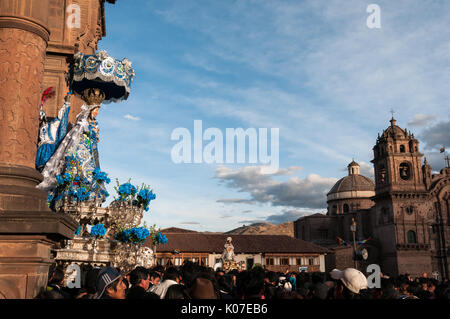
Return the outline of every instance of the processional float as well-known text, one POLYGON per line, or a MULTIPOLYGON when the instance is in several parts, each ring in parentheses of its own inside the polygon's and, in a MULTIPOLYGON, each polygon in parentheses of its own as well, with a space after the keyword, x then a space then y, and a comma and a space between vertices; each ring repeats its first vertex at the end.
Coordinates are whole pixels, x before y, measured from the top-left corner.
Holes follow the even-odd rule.
POLYGON ((75 54, 67 75, 67 80, 70 90, 56 118, 48 120, 42 108, 45 99, 49 97, 50 89, 44 92, 41 107, 39 141, 36 162, 36 166, 45 178, 37 187, 48 192, 48 204, 55 212, 72 216, 80 224, 73 239, 65 241, 55 251, 56 262, 64 267, 74 264, 83 267, 114 266, 126 271, 138 266, 150 267, 154 262, 154 252, 156 245, 166 243, 167 239, 154 227, 140 227, 144 211, 148 211, 150 202, 156 197, 148 186, 136 187, 129 182, 120 185, 117 180, 116 192, 118 196, 106 207, 101 207, 108 195, 105 184, 110 182, 108 175, 100 169, 97 145, 99 140, 99 131, 96 117, 102 104, 126 100, 130 92, 130 86, 135 74, 128 59, 116 60, 105 51, 100 51, 93 55, 75 54), (73 126, 69 129, 68 117, 70 108, 70 98, 72 94, 79 96, 84 102, 73 126), (142 245, 151 236, 153 249, 142 245))

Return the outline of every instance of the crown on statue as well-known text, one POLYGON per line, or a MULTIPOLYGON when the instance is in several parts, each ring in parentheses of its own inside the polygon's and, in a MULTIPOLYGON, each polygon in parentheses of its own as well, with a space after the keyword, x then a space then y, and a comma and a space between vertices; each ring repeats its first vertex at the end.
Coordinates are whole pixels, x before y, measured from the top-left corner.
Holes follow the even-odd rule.
POLYGON ((106 51, 102 50, 93 55, 85 55, 79 52, 74 55, 72 85, 72 90, 82 97, 84 90, 92 88, 97 88, 104 92, 105 96, 104 103, 115 102, 119 102, 128 98, 130 91, 130 85, 135 75, 134 71, 131 67, 131 61, 125 58, 120 61, 108 55, 106 51))
POLYGON ((104 101, 105 97, 105 93, 101 90, 97 88, 88 88, 90 89, 85 89, 82 94, 82 99, 90 105, 99 105, 104 101))

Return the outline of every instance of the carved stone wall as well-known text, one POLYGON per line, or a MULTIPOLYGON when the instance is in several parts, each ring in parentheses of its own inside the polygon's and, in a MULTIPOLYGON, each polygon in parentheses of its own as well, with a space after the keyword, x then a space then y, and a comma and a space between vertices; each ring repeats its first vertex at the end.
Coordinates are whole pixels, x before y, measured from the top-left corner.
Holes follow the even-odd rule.
POLYGON ((44 68, 45 53, 49 36, 48 26, 49 0, 0 0, 0 298, 34 298, 47 282, 48 271, 51 261, 51 250, 56 241, 66 238, 71 238, 77 225, 70 217, 50 211, 46 204, 46 194, 35 187, 43 178, 35 169, 38 127, 39 104, 44 68))
POLYGON ((35 164, 37 139, 38 107, 41 91, 41 85, 40 81, 43 75, 46 43, 42 38, 35 34, 19 29, 0 28, 0 35, 1 48, 0 53, 0 148, 0 162, 26 166, 34 168, 35 164))

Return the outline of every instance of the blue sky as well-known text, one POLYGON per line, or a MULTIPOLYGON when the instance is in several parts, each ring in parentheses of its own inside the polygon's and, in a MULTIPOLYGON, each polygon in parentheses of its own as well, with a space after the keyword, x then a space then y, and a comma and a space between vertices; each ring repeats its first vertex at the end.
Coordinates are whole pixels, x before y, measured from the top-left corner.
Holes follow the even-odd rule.
POLYGON ((421 148, 437 172, 445 164, 438 150, 443 145, 450 147, 449 91, 450 75, 450 1, 375 1, 381 7, 381 29, 369 29, 366 24, 368 1, 278 1, 250 0, 231 1, 122 1, 106 6, 106 37, 99 42, 99 47, 119 59, 126 57, 132 61, 136 74, 129 99, 119 104, 104 105, 98 116, 101 140, 99 145, 102 169, 121 182, 131 179, 134 184, 149 183, 157 195, 144 219, 150 224, 155 223, 163 228, 172 226, 207 231, 226 231, 255 221, 283 222, 326 209, 326 194, 336 181, 347 174, 346 166, 353 158, 361 164, 362 173, 369 176, 373 174, 370 162, 377 135, 388 126, 392 108, 398 124, 411 130, 421 142, 421 148), (225 128, 279 128, 280 172, 265 175, 260 166, 252 164, 176 164, 171 161, 171 149, 177 142, 170 139, 173 130, 181 126, 193 132, 194 120, 202 120, 204 129, 215 126, 225 133, 225 128))

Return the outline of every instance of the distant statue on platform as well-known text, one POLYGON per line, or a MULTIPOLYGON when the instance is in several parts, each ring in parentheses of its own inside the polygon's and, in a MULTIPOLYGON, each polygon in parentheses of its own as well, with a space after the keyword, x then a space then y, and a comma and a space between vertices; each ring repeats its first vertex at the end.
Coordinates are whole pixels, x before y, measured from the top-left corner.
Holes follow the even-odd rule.
POLYGON ((235 261, 234 247, 232 243, 232 238, 230 237, 228 237, 226 242, 224 246, 224 250, 222 255, 222 259, 225 261, 235 261))

